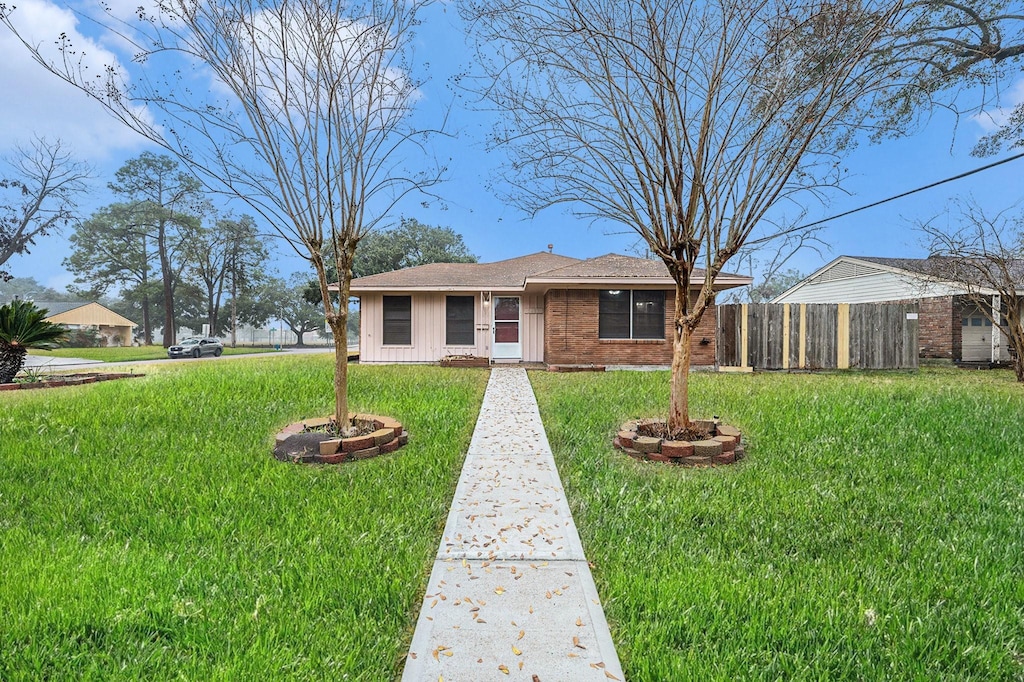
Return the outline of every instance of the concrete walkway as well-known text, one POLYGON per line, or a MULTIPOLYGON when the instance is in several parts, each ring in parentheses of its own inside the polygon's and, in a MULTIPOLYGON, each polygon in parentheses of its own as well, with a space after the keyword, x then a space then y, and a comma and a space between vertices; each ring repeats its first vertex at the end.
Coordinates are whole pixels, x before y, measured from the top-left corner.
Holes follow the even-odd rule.
POLYGON ((526 371, 519 368, 494 368, 491 373, 485 397, 435 561, 402 678, 405 682, 467 682, 491 680, 523 680, 530 682, 625 680, 554 462, 526 371))

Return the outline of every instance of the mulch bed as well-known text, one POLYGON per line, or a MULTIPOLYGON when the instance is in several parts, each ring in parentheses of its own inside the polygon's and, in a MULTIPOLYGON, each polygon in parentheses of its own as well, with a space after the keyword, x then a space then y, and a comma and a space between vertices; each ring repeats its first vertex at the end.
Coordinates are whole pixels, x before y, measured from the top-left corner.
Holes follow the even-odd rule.
POLYGON ((490 366, 489 358, 471 355, 447 355, 439 361, 439 365, 443 367, 470 367, 477 368, 490 366))
POLYGON ((741 432, 734 427, 718 423, 717 420, 695 420, 688 429, 670 432, 664 420, 645 419, 625 422, 613 440, 614 446, 638 460, 660 462, 693 467, 731 464, 743 458, 745 453, 741 432))
POLYGON ((145 374, 137 373, 92 373, 49 375, 44 379, 39 381, 28 381, 0 384, 0 391, 42 389, 66 387, 121 379, 127 379, 145 376, 145 374))
POLYGON ((275 436, 274 455, 278 460, 295 463, 320 464, 336 464, 370 458, 393 452, 407 443, 409 436, 400 422, 392 418, 373 415, 350 413, 344 434, 332 417, 310 419, 288 425, 275 436))

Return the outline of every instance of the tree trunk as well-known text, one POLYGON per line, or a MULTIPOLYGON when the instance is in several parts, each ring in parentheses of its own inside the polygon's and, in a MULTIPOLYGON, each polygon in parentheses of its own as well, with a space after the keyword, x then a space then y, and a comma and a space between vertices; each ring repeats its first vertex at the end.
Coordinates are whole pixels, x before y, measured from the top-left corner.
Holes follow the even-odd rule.
POLYGON ((161 266, 163 286, 165 316, 163 330, 163 346, 166 348, 174 345, 176 340, 175 325, 173 275, 166 245, 165 225, 162 221, 158 233, 158 249, 161 266))
POLYGON ((147 246, 146 237, 143 235, 142 240, 143 260, 141 281, 142 299, 143 328, 144 334, 144 345, 149 346, 153 344, 153 335, 148 284, 149 256, 147 246))
POLYGON ((688 399, 688 383, 691 361, 691 341, 692 331, 687 320, 688 288, 677 283, 674 318, 673 356, 671 370, 670 406, 669 411, 668 428, 672 431, 690 426, 688 399))
MULTIPOLYGON (((148 293, 143 293, 142 306, 143 321, 144 341, 144 345, 152 345, 152 331, 150 315, 150 305, 148 293)), ((144 280, 143 285, 143 291, 145 292, 146 283, 144 280)))
POLYGON ((340 428, 348 428, 347 376, 348 362, 348 348, 346 331, 347 321, 347 309, 341 309, 337 314, 327 318, 333 333, 335 352, 335 374, 334 379, 335 401, 335 419, 340 428))
POLYGON ((237 308, 236 293, 233 280, 232 287, 231 314, 231 339, 230 344, 232 348, 236 348, 237 324, 237 308))

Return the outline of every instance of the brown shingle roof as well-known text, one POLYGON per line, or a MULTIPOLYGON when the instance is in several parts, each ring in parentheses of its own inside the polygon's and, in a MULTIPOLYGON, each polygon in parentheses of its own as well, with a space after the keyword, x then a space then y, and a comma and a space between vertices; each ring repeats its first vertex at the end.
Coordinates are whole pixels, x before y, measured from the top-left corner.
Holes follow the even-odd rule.
POLYGON ((435 263, 352 279, 351 288, 355 290, 370 288, 388 288, 392 289, 453 287, 514 288, 523 286, 527 277, 556 268, 579 262, 578 259, 545 252, 540 252, 524 256, 491 263, 435 263))
POLYGON ((602 256, 580 261, 538 274, 542 279, 620 278, 666 278, 671 276, 663 262, 611 253, 602 256))
MULTIPOLYGON (((372 275, 352 280, 351 289, 354 293, 363 290, 448 289, 471 288, 489 289, 522 288, 528 279, 545 282, 551 280, 613 280, 634 279, 670 281, 670 275, 663 262, 612 253, 584 260, 542 252, 493 263, 437 263, 372 275)), ((701 282, 705 272, 697 268, 692 274, 691 282, 701 282)), ((722 277, 750 280, 744 276, 723 272, 722 277)))

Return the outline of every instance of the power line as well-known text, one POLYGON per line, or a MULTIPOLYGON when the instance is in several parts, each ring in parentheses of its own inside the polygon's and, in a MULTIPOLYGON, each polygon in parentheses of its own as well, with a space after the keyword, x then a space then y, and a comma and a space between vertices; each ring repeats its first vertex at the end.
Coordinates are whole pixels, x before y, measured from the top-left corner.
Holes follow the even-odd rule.
POLYGON ((949 177, 866 205, 826 218, 782 231, 769 237, 747 242, 747 246, 774 239, 787 234, 800 231, 834 220, 896 200, 957 180, 967 177, 972 175, 1024 157, 1024 151, 1022 153, 949 177))

